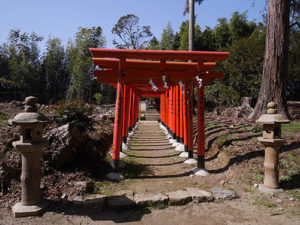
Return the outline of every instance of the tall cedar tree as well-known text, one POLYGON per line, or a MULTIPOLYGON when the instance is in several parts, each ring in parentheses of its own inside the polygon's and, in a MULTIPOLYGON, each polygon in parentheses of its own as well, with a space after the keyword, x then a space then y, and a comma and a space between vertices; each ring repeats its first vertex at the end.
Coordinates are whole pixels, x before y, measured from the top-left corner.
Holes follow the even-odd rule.
POLYGON ((286 90, 287 86, 288 62, 289 31, 290 0, 268 0, 268 16, 266 38, 265 53, 262 80, 258 99, 253 112, 249 116, 250 119, 258 118, 261 114, 266 113, 267 105, 269 102, 274 101, 277 103, 277 108, 278 112, 289 116, 287 108, 286 90))

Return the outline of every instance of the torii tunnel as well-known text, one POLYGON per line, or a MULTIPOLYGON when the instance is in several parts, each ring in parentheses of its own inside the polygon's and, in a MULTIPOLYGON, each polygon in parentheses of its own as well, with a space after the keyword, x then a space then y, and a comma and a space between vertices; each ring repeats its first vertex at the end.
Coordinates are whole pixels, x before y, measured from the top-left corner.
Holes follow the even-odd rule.
POLYGON ((205 169, 204 110, 204 86, 210 84, 212 78, 224 78, 224 73, 212 72, 216 65, 215 61, 222 61, 226 60, 229 54, 228 52, 183 51, 149 50, 126 50, 90 48, 90 51, 93 57, 93 62, 96 67, 94 74, 101 83, 112 85, 117 88, 112 155, 112 164, 115 170, 119 170, 120 152, 122 149, 122 142, 126 143, 128 134, 136 124, 139 118, 139 102, 142 97, 155 98, 160 98, 160 112, 161 124, 166 127, 172 138, 184 146, 184 151, 188 152, 188 158, 193 158, 193 87, 197 86, 198 113, 197 114, 198 133, 197 144, 197 167, 200 169, 205 169))

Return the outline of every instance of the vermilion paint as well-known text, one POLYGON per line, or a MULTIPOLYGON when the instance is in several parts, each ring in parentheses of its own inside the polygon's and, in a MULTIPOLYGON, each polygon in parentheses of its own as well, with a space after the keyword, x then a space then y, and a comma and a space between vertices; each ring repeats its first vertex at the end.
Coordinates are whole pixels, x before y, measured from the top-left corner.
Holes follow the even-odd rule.
POLYGON ((120 80, 117 85, 117 96, 115 110, 114 130, 113 142, 112 155, 112 159, 115 160, 119 160, 120 158, 120 148, 121 134, 120 130, 122 130, 122 119, 121 121, 122 115, 122 90, 121 77, 120 80))
POLYGON ((173 125, 173 139, 177 138, 176 137, 176 86, 173 86, 173 107, 172 105, 173 109, 172 121, 173 125))
POLYGON ((187 102, 188 104, 186 90, 183 95, 183 124, 184 134, 183 132, 184 136, 184 141, 185 151, 188 151, 188 107, 187 102))
POLYGON ((197 123, 198 127, 197 134, 198 138, 197 143, 198 147, 197 148, 197 152, 198 158, 200 157, 202 162, 201 163, 198 167, 204 168, 204 164, 205 146, 205 125, 204 121, 205 109, 204 91, 204 87, 203 85, 200 89, 198 86, 197 96, 198 102, 197 111, 197 123))
POLYGON ((178 84, 176 87, 176 136, 177 142, 180 142, 180 128, 179 130, 180 126, 180 94, 179 96, 180 88, 178 84))
POLYGON ((182 93, 183 89, 184 88, 180 87, 179 94, 179 105, 180 111, 179 109, 180 119, 179 117, 180 121, 180 129, 179 127, 180 132, 179 137, 180 135, 180 141, 182 144, 183 140, 183 95, 182 93))
POLYGON ((188 94, 187 92, 188 102, 188 146, 189 158, 193 158, 193 95, 192 93, 193 89, 191 84, 188 88, 188 94))

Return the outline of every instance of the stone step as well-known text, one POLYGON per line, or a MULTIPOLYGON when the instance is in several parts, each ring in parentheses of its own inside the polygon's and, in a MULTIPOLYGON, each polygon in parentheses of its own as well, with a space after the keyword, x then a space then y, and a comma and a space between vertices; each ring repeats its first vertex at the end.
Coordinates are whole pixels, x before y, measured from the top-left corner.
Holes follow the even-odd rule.
POLYGON ((167 142, 162 143, 148 142, 150 143, 143 142, 145 143, 138 143, 130 144, 130 147, 143 146, 172 146, 172 144, 170 143, 165 143, 167 142))
POLYGON ((147 150, 151 151, 150 150, 154 151, 165 150, 174 150, 174 147, 170 146, 130 146, 130 149, 133 151, 149 151, 147 150))

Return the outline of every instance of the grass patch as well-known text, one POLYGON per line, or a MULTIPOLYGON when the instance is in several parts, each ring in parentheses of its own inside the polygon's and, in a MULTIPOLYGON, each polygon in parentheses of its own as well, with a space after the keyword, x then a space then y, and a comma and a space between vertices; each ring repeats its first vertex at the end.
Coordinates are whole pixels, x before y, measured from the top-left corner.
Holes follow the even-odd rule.
POLYGON ((249 186, 248 188, 247 186, 247 191, 253 194, 254 193, 256 192, 256 189, 249 186))
POLYGON ((286 176, 292 176, 298 174, 300 171, 300 156, 295 152, 290 152, 292 153, 284 154, 283 154, 280 160, 280 166, 281 170, 284 174, 286 176))
POLYGON ((292 122, 288 124, 283 124, 282 126, 282 130, 283 134, 286 133, 292 134, 296 132, 300 132, 300 122, 292 122))
POLYGON ((91 179, 90 182, 93 183, 94 188, 92 193, 95 194, 101 194, 109 196, 114 195, 115 191, 113 187, 117 185, 110 181, 96 181, 98 180, 91 179))
POLYGON ((210 123, 205 125, 205 129, 211 129, 219 127, 222 127, 226 125, 223 123, 210 123))
POLYGON ((274 203, 268 202, 267 200, 259 199, 261 200, 256 200, 252 203, 255 205, 260 206, 264 206, 268 208, 274 208, 278 206, 274 203))
POLYGON ((111 156, 110 152, 108 152, 105 158, 106 161, 109 162, 112 160, 112 154, 111 156))
POLYGON ((155 203, 151 203, 149 204, 148 204, 146 208, 150 210, 156 209, 163 210, 161 209, 166 209, 167 208, 167 204, 159 203, 153 204, 155 203))
POLYGON ((9 118, 9 114, 5 112, 1 111, 0 112, 0 126, 1 126, 3 122, 9 118))
POLYGON ((227 134, 226 134, 224 135, 223 135, 217 138, 215 142, 219 147, 220 148, 222 148, 224 146, 228 146, 230 145, 232 141, 228 140, 227 139, 231 136, 227 134))
POLYGON ((259 183, 263 182, 264 175, 263 171, 254 171, 254 174, 253 172, 252 177, 254 181, 259 183))
POLYGON ((291 193, 294 197, 295 198, 299 200, 300 200, 300 191, 298 190, 292 190, 291 193))
POLYGON ((224 151, 228 154, 232 153, 231 152, 231 149, 228 148, 224 151))
POLYGON ((263 131, 264 130, 260 127, 256 126, 252 127, 251 126, 248 130, 251 132, 256 133, 262 133, 263 131))

